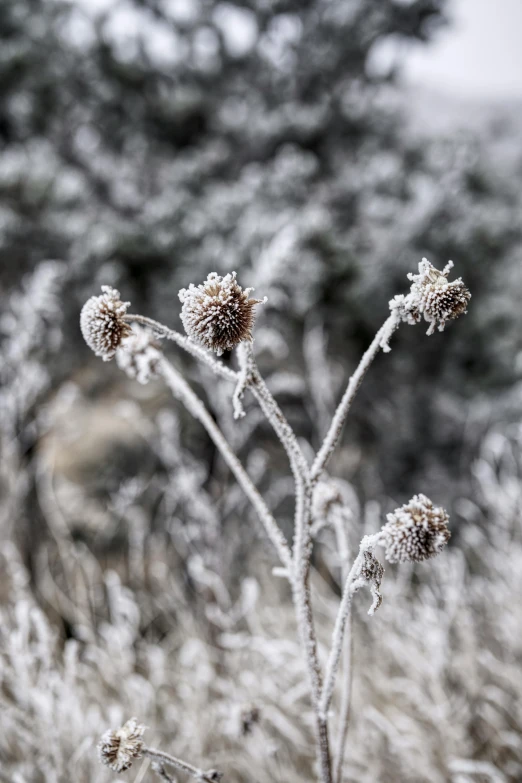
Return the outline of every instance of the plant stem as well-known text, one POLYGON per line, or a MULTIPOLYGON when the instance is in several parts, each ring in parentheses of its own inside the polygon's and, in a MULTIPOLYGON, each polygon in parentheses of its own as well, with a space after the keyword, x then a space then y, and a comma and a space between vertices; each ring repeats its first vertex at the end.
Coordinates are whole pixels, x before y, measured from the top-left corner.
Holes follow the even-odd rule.
POLYGON ((333 632, 331 648, 326 670, 325 680, 320 701, 320 714, 326 716, 331 702, 340 661, 345 630, 351 610, 353 596, 359 587, 365 584, 365 580, 358 579, 359 572, 363 561, 364 552, 372 549, 379 542, 380 534, 365 536, 361 542, 359 552, 347 577, 333 632))
POLYGON ((159 750, 144 747, 142 751, 143 755, 160 764, 166 764, 171 766, 190 775, 199 781, 206 783, 216 783, 221 780, 223 774, 215 770, 203 771, 184 761, 159 750))
POLYGON ((187 409, 204 427, 234 475, 236 479, 255 509, 265 529, 290 577, 293 573, 293 565, 290 549, 284 536, 257 489, 252 482, 238 458, 231 449, 225 437, 202 402, 182 376, 163 356, 159 364, 159 370, 175 397, 181 401, 187 409))
POLYGON ((148 327, 158 334, 158 336, 164 337, 176 343, 193 356, 209 366, 215 373, 229 380, 237 380, 238 376, 236 372, 221 362, 217 361, 209 352, 192 341, 187 337, 150 318, 135 314, 125 314, 124 320, 130 322, 135 322, 148 327))
POLYGON ((351 699, 353 662, 353 635, 352 631, 353 621, 353 616, 351 610, 347 619, 345 634, 343 661, 343 677, 341 703, 339 715, 339 722, 335 755, 333 773, 333 777, 334 783, 342 783, 343 772, 342 774, 345 749, 348 733, 351 708, 351 699))
POLYGON ((365 375, 374 359, 381 348, 385 351, 389 350, 388 342, 400 323, 400 317, 397 311, 393 311, 375 336, 373 340, 350 379, 345 392, 332 420, 329 430, 317 455, 311 470, 311 479, 314 484, 320 477, 327 465, 341 436, 346 418, 355 397, 365 375))

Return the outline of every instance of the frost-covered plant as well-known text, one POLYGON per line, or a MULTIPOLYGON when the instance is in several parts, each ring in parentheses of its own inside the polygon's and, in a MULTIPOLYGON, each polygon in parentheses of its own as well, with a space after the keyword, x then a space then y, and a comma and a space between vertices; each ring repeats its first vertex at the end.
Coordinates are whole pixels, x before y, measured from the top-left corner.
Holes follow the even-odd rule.
MULTIPOLYGON (((117 362, 131 377, 146 381, 152 367, 194 418, 202 424, 257 513, 281 563, 277 572, 288 581, 292 594, 301 647, 308 672, 309 695, 314 715, 318 779, 323 783, 340 783, 350 704, 350 687, 341 709, 337 757, 332 768, 329 731, 330 709, 349 623, 353 597, 361 587, 368 586, 374 599, 368 613, 373 614, 382 603, 381 586, 384 569, 373 553, 377 545, 385 546, 385 556, 390 562, 423 560, 438 554, 448 541, 448 515, 423 495, 416 496, 405 506, 389 515, 387 524, 377 533, 363 537, 357 557, 347 573, 333 631, 327 665, 323 673, 318 647, 310 578, 314 533, 321 527, 313 522, 322 503, 314 502, 314 493, 338 442, 350 407, 364 376, 380 349, 387 353, 391 337, 402 321, 415 324, 422 313, 430 323, 429 335, 437 322, 442 330, 446 321, 462 314, 471 296, 460 280, 448 285, 446 279, 450 265, 440 274, 424 259, 419 266, 419 275, 413 275, 410 293, 390 301, 390 314, 372 342, 350 380, 319 451, 310 466, 296 436, 260 374, 252 348, 253 305, 258 301, 249 299, 250 289, 241 290, 233 273, 223 278, 211 273, 203 285, 179 292, 183 306, 182 319, 189 339, 150 319, 127 313, 127 304, 120 301, 118 292, 105 288, 102 297, 92 297, 82 311, 81 329, 90 347, 106 361, 124 350, 125 354, 117 362), (211 415, 182 375, 145 336, 128 338, 128 324, 133 321, 146 326, 159 337, 171 339, 207 364, 215 373, 236 383, 232 399, 236 419, 244 416, 243 399, 247 389, 252 392, 287 453, 295 485, 295 518, 293 547, 289 543, 268 506, 211 415), (207 353, 206 347, 219 354, 237 346, 238 370, 233 370, 207 353)), ((137 724, 128 724, 116 734, 109 732, 102 741, 102 759, 122 771, 134 754, 143 751, 141 733, 128 752, 127 735, 135 736, 137 724), (121 746, 125 745, 121 764, 118 753, 121 746)), ((215 779, 183 762, 176 762, 201 780, 215 779)), ((175 765, 170 756, 150 750, 151 758, 175 765)), ((326 503, 325 508, 338 502, 335 492, 326 503)), ((351 662, 345 666, 345 679, 350 682, 351 662)), ((163 766, 154 770, 163 777, 163 766)))

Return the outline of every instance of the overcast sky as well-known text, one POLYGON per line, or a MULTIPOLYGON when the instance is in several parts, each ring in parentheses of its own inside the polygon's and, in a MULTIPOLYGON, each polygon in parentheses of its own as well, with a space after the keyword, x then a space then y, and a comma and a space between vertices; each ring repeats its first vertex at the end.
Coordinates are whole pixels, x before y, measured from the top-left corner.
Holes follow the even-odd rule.
POLYGON ((502 100, 513 98, 522 98, 522 0, 453 0, 450 6, 453 23, 451 27, 439 33, 433 45, 416 47, 406 58, 404 72, 410 82, 425 84, 455 95, 473 98, 498 98, 502 100))

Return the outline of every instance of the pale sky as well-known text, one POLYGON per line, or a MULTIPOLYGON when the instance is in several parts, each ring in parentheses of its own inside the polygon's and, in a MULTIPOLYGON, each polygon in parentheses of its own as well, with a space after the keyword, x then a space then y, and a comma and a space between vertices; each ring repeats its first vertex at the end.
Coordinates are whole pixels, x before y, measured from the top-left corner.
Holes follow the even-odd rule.
POLYGON ((451 27, 438 33, 434 45, 416 47, 405 57, 404 74, 410 82, 429 86, 453 95, 474 98, 498 98, 502 100, 513 98, 522 98, 522 0, 453 0, 450 6, 453 23, 451 27))

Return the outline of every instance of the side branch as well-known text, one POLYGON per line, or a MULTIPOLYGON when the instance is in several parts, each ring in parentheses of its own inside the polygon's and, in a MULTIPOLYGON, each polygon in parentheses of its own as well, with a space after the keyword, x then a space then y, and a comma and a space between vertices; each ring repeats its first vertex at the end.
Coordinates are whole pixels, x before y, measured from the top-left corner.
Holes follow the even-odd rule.
POLYGON ((204 427, 234 475, 236 479, 255 509, 284 566, 287 570, 290 578, 293 572, 293 565, 290 549, 286 540, 265 502, 256 488, 239 460, 230 447, 225 437, 202 402, 179 372, 163 357, 158 367, 160 372, 175 397, 181 401, 187 409, 204 427))
POLYGON ((316 482, 320 477, 330 459, 341 436, 346 418, 355 397, 365 375, 381 347, 385 352, 389 350, 389 341, 393 333, 400 324, 400 316, 397 310, 394 310, 377 333, 369 347, 363 356, 356 370, 350 379, 346 390, 333 418, 328 432, 312 466, 311 475, 312 482, 316 482))
POLYGON ((355 593, 361 587, 366 584, 366 579, 359 577, 365 552, 372 551, 380 539, 380 533, 370 536, 365 536, 361 542, 359 553, 347 577, 333 632, 331 649, 327 664, 325 678, 320 701, 320 714, 326 718, 333 694, 337 674, 339 668, 345 631, 351 612, 352 600, 355 593))
POLYGON ((201 347, 187 337, 150 318, 135 314, 126 314, 123 319, 128 322, 135 322, 148 327, 154 331, 157 335, 173 341, 186 351, 196 358, 200 360, 208 366, 217 374, 229 380, 236 381, 238 376, 236 372, 221 362, 217 361, 207 350, 201 347))
POLYGON ((222 777, 222 773, 214 770, 203 771, 184 761, 164 752, 152 748, 144 747, 141 754, 148 757, 154 762, 160 765, 167 765, 184 772, 190 775, 197 780, 203 783, 219 783, 222 777))

